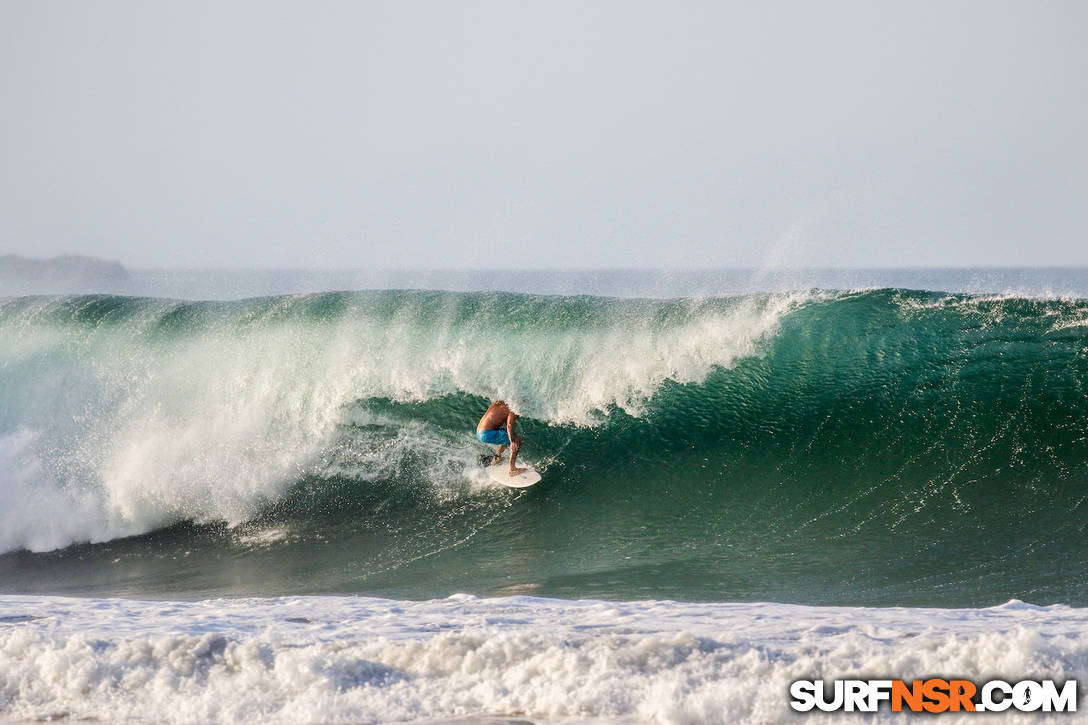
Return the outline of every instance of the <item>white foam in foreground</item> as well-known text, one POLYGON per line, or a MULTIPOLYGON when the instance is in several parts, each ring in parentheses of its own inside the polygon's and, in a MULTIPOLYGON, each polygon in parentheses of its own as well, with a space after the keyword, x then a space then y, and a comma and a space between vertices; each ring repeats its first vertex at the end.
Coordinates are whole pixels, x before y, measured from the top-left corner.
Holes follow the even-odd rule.
MULTIPOLYGON (((462 595, 424 603, 338 596, 216 600, 190 603, 0 596, 0 719, 23 720, 62 718, 111 722, 230 723, 384 722, 478 717, 562 721, 693 723, 802 721, 812 717, 788 709, 788 685, 794 679, 952 676, 971 679, 1077 679, 1088 683, 1088 609, 1031 606, 1018 602, 980 610, 830 608, 769 604, 713 604, 574 602, 521 597, 481 600, 462 595)), ((939 715, 940 723, 1041 720, 1008 711, 997 715, 939 715)), ((814 718, 852 723, 896 719, 885 709, 876 718, 855 712, 814 718)), ((1052 715, 1054 722, 1084 722, 1084 706, 1077 713, 1052 715)))

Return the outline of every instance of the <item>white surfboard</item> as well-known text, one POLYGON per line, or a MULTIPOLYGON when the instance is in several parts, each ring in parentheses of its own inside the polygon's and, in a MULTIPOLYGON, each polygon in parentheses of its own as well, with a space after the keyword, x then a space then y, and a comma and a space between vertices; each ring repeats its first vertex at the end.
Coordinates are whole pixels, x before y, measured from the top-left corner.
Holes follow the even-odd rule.
POLYGON ((498 465, 488 467, 488 474, 492 480, 505 486, 513 488, 525 488, 533 485, 541 480, 541 475, 533 469, 522 465, 526 470, 515 476, 509 476, 509 470, 508 463, 505 462, 498 465))

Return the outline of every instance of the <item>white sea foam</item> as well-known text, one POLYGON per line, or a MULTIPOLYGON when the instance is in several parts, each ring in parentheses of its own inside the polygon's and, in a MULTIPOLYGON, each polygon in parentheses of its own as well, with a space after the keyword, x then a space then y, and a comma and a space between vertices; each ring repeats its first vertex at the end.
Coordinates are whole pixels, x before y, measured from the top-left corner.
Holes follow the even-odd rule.
MULTIPOLYGON (((892 608, 880 609, 754 604, 629 603, 551 600, 523 597, 482 600, 462 595, 424 602, 342 597, 215 600, 190 603, 0 596, 0 718, 27 719, 69 718, 121 722, 264 722, 275 723, 419 721, 473 717, 653 723, 780 722, 794 717, 788 706, 788 685, 794 679, 955 677, 971 679, 1088 678, 1088 610, 1010 603, 989 609, 957 610, 892 608)), ((874 717, 853 713, 817 717, 817 721, 905 721, 886 709, 874 717)), ((944 715, 941 722, 986 722, 988 717, 944 715)), ((993 718, 1007 724, 1030 719, 1006 712, 993 718)), ((1054 722, 1084 721, 1081 713, 1052 717, 1054 722)))
POLYGON ((666 379, 682 382, 702 381, 712 368, 758 353, 761 341, 774 334, 782 317, 811 297, 799 294, 727 300, 690 300, 656 304, 597 301, 586 311, 537 300, 523 321, 507 308, 515 298, 481 298, 476 312, 464 311, 464 299, 451 296, 347 297, 332 312, 310 311, 330 298, 300 296, 216 306, 148 300, 124 300, 125 312, 99 319, 101 300, 10 300, 0 305, 0 535, 0 552, 21 548, 38 551, 146 532, 180 520, 245 522, 302 476, 348 466, 360 478, 389 472, 409 451, 432 458, 421 467, 447 493, 474 485, 471 429, 458 439, 424 421, 396 420, 404 435, 353 438, 345 450, 331 451, 345 423, 370 424, 355 402, 376 398, 414 402, 457 391, 508 399, 522 414, 555 423, 591 425, 612 405, 637 416, 666 379), (591 324, 567 319, 567 315, 590 314, 591 324))

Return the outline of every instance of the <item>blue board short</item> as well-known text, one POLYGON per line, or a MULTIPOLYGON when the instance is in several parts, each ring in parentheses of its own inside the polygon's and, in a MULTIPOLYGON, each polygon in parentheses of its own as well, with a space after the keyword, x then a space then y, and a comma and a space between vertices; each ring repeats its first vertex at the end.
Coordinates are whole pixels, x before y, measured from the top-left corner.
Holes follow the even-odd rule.
POLYGON ((477 432, 477 436, 480 441, 492 445, 510 445, 510 439, 505 428, 490 430, 482 430, 477 432))

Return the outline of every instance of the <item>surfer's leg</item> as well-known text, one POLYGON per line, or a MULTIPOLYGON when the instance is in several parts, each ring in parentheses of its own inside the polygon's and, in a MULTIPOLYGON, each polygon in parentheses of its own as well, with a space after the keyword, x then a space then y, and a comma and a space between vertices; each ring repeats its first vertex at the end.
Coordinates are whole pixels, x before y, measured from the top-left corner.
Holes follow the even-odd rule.
POLYGON ((494 456, 493 464, 491 465, 496 465, 500 463, 507 446, 504 444, 499 446, 494 456))
POLYGON ((522 438, 518 436, 512 440, 510 447, 511 454, 510 465, 510 475, 517 475, 520 473, 525 471, 527 469, 521 468, 517 468, 515 465, 522 438))

